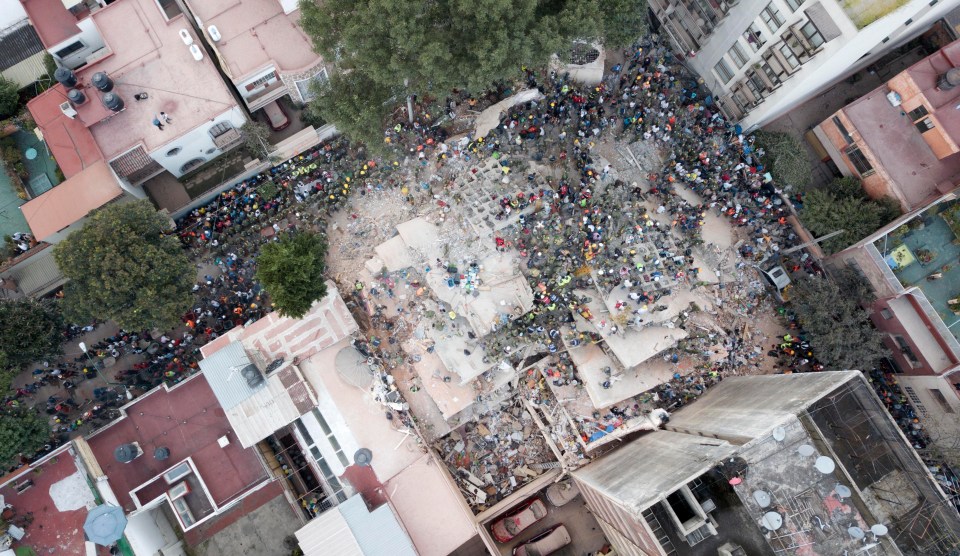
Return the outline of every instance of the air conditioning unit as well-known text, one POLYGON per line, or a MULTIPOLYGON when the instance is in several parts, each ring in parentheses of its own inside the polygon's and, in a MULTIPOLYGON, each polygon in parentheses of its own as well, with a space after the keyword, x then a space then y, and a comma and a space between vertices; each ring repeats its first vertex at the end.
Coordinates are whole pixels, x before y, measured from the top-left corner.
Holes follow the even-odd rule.
POLYGON ((77 119, 78 113, 74 107, 72 106, 70 102, 65 102, 60 104, 60 109, 63 114, 68 117, 72 119, 77 119))
POLYGON ((222 37, 218 29, 215 25, 212 25, 207 28, 210 37, 215 43, 221 41, 222 37))
POLYGON ((895 91, 891 91, 887 93, 886 97, 888 101, 892 106, 896 107, 900 106, 902 102, 902 98, 900 94, 895 91))

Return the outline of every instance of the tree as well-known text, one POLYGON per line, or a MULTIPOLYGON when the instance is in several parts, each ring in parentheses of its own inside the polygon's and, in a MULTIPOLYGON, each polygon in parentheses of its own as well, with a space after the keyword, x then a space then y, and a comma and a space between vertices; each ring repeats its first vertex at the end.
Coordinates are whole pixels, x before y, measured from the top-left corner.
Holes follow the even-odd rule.
POLYGON ((0 118, 6 118, 12 116, 17 112, 20 105, 19 94, 19 84, 4 77, 0 77, 0 118))
MULTIPOLYGON (((619 47, 638 38, 646 28, 646 3, 642 0, 442 0, 432 2, 412 2, 401 0, 300 0, 301 25, 313 42, 315 50, 330 61, 336 60, 338 69, 367 84, 376 83, 376 88, 354 86, 351 92, 360 96, 360 106, 365 109, 379 111, 380 102, 393 97, 414 94, 442 96, 454 88, 474 92, 485 90, 496 81, 517 79, 521 67, 544 67, 553 53, 567 53, 572 40, 594 40, 619 47)), ((332 94, 337 97, 344 79, 331 83, 332 94)), ((346 127, 340 121, 332 120, 336 125, 346 127)))
POLYGON ((309 311, 314 301, 322 299, 327 292, 324 276, 327 245, 324 238, 314 233, 289 233, 280 237, 278 241, 265 245, 258 256, 256 276, 270 296, 273 303, 281 315, 300 319, 309 311))
POLYGON ((348 73, 336 73, 325 84, 316 84, 316 96, 308 105, 305 111, 319 116, 322 120, 335 122, 338 130, 352 139, 363 143, 379 151, 384 144, 383 123, 389 112, 388 103, 392 95, 391 91, 373 80, 361 71, 355 70, 348 73))
POLYGON ((249 121, 243 125, 240 129, 245 148, 252 154, 261 160, 268 160, 272 151, 269 139, 269 129, 267 125, 257 121, 249 121))
POLYGON ((60 354, 63 328, 63 320, 59 309, 56 305, 27 299, 12 301, 0 301, 0 368, 15 373, 24 365, 33 361, 55 356, 60 354))
POLYGON ((110 205, 93 213, 84 227, 72 233, 54 248, 54 257, 63 274, 70 279, 65 288, 64 303, 65 317, 74 322, 111 319, 126 330, 165 329, 175 326, 192 304, 192 288, 195 271, 176 238, 163 235, 169 224, 168 220, 156 212, 148 200, 110 205))
POLYGON ((872 293, 869 286, 852 270, 845 268, 831 274, 831 278, 806 277, 796 280, 790 292, 790 304, 810 341, 816 357, 830 370, 868 369, 887 352, 882 342, 882 334, 871 325, 868 311, 859 304, 872 301, 872 293))
POLYGON ((811 163, 807 157, 806 150, 799 138, 789 133, 764 131, 762 130, 755 133, 755 147, 764 150, 765 156, 761 159, 767 171, 771 173, 776 181, 802 188, 809 184, 811 172, 811 163))
POLYGON ((899 204, 888 198, 873 200, 866 196, 859 181, 854 178, 845 177, 834 180, 831 185, 824 189, 813 190, 804 197, 804 206, 800 213, 801 219, 806 227, 817 237, 842 229, 843 233, 836 235, 820 244, 826 253, 835 253, 862 239, 900 215, 899 204))
POLYGON ((0 413, 0 465, 4 469, 17 465, 20 460, 20 455, 29 456, 41 449, 50 437, 50 429, 47 420, 35 411, 29 410, 13 410, 0 413))

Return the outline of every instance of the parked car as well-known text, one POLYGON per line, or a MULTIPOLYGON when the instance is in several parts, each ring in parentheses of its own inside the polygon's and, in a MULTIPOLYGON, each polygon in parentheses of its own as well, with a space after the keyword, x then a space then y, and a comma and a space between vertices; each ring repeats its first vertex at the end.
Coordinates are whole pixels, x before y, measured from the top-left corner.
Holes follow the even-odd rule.
POLYGON ((579 490, 572 480, 568 478, 552 485, 546 489, 545 496, 547 501, 556 507, 560 507, 566 504, 579 495, 579 490))
POLYGON ((264 106, 263 109, 268 118, 269 124, 274 131, 279 131, 284 129, 290 125, 290 121, 285 111, 278 101, 274 101, 264 106))
POLYGON ((532 498, 519 506, 511 510, 500 519, 492 525, 491 530, 493 537, 500 542, 508 542, 521 532, 543 518, 547 515, 547 510, 545 504, 538 498, 532 498))
POLYGON ((566 528, 561 523, 537 535, 526 542, 514 548, 513 552, 513 556, 546 556, 571 543, 571 538, 566 528))

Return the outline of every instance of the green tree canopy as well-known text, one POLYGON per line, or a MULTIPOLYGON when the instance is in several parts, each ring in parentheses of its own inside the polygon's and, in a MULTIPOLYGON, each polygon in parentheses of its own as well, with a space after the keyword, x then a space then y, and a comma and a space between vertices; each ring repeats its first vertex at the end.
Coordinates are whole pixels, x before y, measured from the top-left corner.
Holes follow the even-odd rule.
POLYGON ((63 322, 59 307, 51 303, 43 303, 28 299, 0 302, 0 368, 16 373, 24 365, 33 361, 55 356, 61 353, 63 322))
POLYGON ((30 456, 41 449, 50 437, 50 428, 46 418, 32 410, 13 410, 0 413, 0 465, 5 469, 18 464, 20 455, 30 456))
POLYGON ((871 325, 868 311, 859 304, 870 301, 873 297, 870 288, 854 271, 845 268, 831 274, 831 278, 805 277, 795 281, 790 292, 790 303, 811 343, 816 357, 824 363, 829 370, 859 370, 868 369, 887 351, 882 342, 882 334, 871 325))
POLYGON ((268 293, 273 303, 281 315, 300 319, 308 312, 314 301, 322 299, 327 292, 324 276, 327 245, 325 239, 317 233, 285 233, 278 241, 267 244, 261 250, 257 260, 256 276, 268 293))
POLYGON ((0 77, 0 118, 6 118, 14 115, 18 110, 20 104, 19 97, 19 84, 4 77, 0 77))
MULTIPOLYGON (((516 78, 521 66, 543 67, 553 53, 567 53, 573 40, 598 41, 614 47, 630 43, 645 32, 647 7, 644 0, 441 0, 430 2, 414 2, 403 0, 300 0, 301 25, 313 42, 315 50, 362 84, 352 86, 344 92, 348 97, 360 95, 335 112, 344 117, 352 103, 374 112, 368 118, 376 120, 384 100, 413 93, 443 96, 453 88, 474 92, 485 90, 497 81, 516 78)), ((331 81, 332 99, 336 101, 347 78, 331 81)), ((327 117, 340 127, 349 128, 350 120, 343 124, 335 118, 327 117)))
POLYGON ((70 321, 81 322, 92 319, 113 320, 124 329, 139 330, 154 328, 166 329, 174 326, 191 305, 194 270, 176 238, 162 235, 168 227, 168 221, 154 209, 148 200, 110 205, 93 213, 84 227, 72 233, 54 248, 54 256, 63 274, 70 279, 65 288, 64 305, 65 315, 70 321))
POLYGON ((826 253, 835 253, 862 239, 900 215, 899 205, 891 199, 873 200, 866 196, 859 181, 854 178, 845 177, 836 180, 827 188, 813 190, 804 197, 804 205, 800 215, 803 224, 817 237, 842 229, 843 233, 834 236, 820 244, 826 253))
POLYGON ((241 127, 240 131, 243 138, 243 143, 246 149, 253 155, 262 160, 268 160, 272 150, 272 146, 269 139, 270 130, 266 124, 256 121, 249 121, 241 127))

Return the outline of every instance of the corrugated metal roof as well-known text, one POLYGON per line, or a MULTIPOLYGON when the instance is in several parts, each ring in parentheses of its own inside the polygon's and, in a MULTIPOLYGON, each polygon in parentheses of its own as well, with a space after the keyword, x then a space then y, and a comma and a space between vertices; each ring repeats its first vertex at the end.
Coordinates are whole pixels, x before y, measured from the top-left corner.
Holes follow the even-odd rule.
POLYGON ((338 556, 364 556, 362 550, 354 537, 348 524, 338 509, 334 508, 322 514, 310 522, 295 533, 299 545, 305 556, 325 556, 334 554, 338 556))
POLYGON ((384 504, 372 512, 367 511, 366 503, 360 495, 355 495, 345 502, 318 517, 295 533, 305 556, 325 556, 333 554, 340 556, 418 556, 411 540, 400 524, 389 504, 384 504))
POLYGON ((409 537, 401 525, 389 504, 384 504, 372 512, 368 512, 365 502, 360 495, 356 495, 337 507, 346 521, 365 556, 418 556, 409 537))
POLYGON ((291 423, 300 416, 316 406, 316 399, 301 380, 286 388, 276 373, 266 379, 266 388, 260 388, 249 397, 234 407, 226 410, 226 414, 242 446, 251 447, 277 430, 291 423))
POLYGON ((44 295, 66 281, 52 255, 52 249, 47 248, 34 255, 10 271, 9 276, 17 282, 19 288, 27 296, 44 295))
POLYGON ((241 369, 252 363, 240 342, 233 342, 210 356, 200 361, 199 365, 222 408, 228 410, 237 406, 249 398, 257 391, 266 388, 266 380, 254 388, 249 387, 246 380, 240 373, 241 369))
POLYGON ((4 70, 17 64, 44 50, 43 46, 35 30, 26 19, 0 31, 0 70, 4 70))

